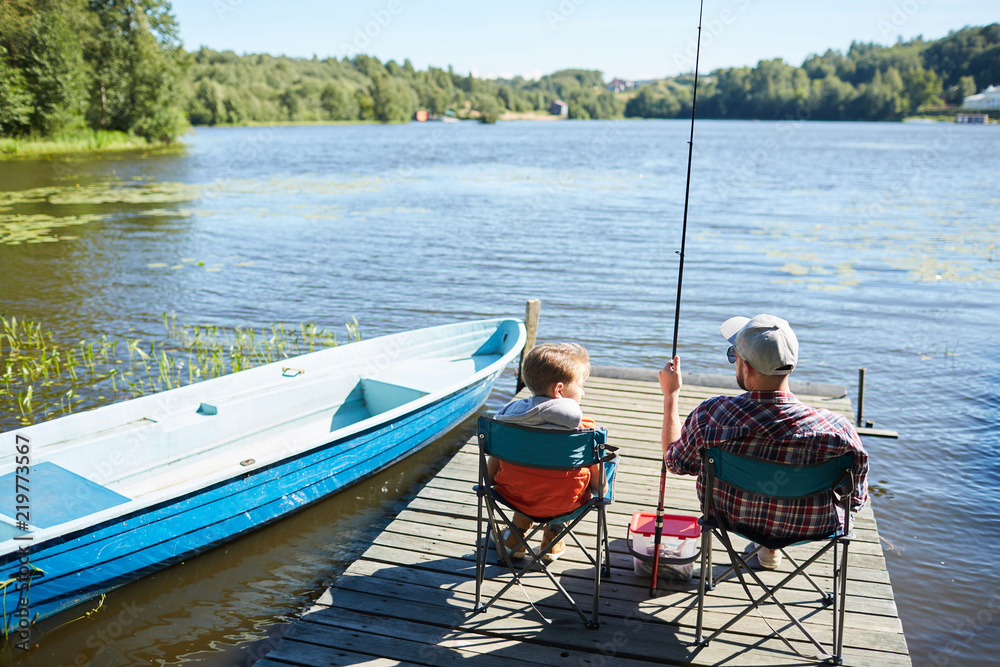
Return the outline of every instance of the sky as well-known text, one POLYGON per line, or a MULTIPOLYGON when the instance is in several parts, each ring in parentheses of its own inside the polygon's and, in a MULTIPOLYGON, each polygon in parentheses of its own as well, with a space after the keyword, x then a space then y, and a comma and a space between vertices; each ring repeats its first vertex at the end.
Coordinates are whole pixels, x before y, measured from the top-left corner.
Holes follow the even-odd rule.
MULTIPOLYGON (((693 71, 699 9, 696 1, 510 0, 491 2, 444 0, 172 0, 184 47, 192 52, 203 45, 218 50, 304 57, 344 57, 364 53, 400 63, 408 57, 416 68, 453 66, 457 73, 488 77, 521 75, 532 78, 566 68, 601 69, 607 81, 615 77, 633 80, 657 78, 693 71)), ((810 54, 832 49, 846 51, 853 40, 885 44, 922 35, 929 41, 966 26, 980 26, 1000 21, 1000 5, 994 0, 842 0, 838 2, 809 0, 705 0, 700 71, 755 64, 761 59, 779 58, 798 66, 810 54)))

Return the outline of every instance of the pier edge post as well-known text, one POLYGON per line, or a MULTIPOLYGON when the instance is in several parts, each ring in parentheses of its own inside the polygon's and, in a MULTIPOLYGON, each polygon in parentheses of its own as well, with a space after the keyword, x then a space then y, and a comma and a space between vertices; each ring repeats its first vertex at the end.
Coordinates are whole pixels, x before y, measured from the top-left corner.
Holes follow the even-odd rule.
POLYGON ((856 426, 863 426, 863 421, 864 397, 865 377, 866 367, 859 367, 858 394, 858 403, 856 417, 856 426))
POLYGON ((525 316, 524 321, 526 332, 526 341, 521 353, 517 374, 517 381, 515 394, 520 392, 525 386, 521 373, 525 356, 535 345, 541 303, 539 299, 531 299, 526 302, 525 316))

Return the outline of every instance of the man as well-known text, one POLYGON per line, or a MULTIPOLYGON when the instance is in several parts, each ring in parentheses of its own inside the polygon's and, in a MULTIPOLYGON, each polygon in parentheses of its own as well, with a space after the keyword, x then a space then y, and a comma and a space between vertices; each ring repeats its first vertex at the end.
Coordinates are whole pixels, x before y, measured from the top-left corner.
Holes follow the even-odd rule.
MULTIPOLYGON (((747 392, 734 397, 718 396, 705 400, 689 415, 682 428, 678 411, 678 395, 682 384, 679 356, 658 373, 664 400, 662 444, 667 469, 676 474, 698 475, 697 494, 702 500, 704 479, 702 453, 716 445, 742 454, 795 465, 815 463, 851 452, 856 457, 853 470, 855 489, 851 501, 852 514, 858 511, 867 499, 868 456, 852 424, 840 414, 803 405, 789 390, 788 379, 797 362, 798 341, 787 321, 770 315, 759 315, 753 318, 733 317, 722 324, 721 333, 732 344, 727 353, 730 363, 735 363, 737 384, 747 392)), ((842 522, 832 495, 784 502, 779 510, 776 501, 758 496, 750 496, 723 482, 718 482, 716 506, 737 530, 742 527, 778 538, 799 534, 818 536, 831 533, 842 522)), ((771 570, 779 567, 781 552, 763 549, 757 554, 760 566, 771 570)))

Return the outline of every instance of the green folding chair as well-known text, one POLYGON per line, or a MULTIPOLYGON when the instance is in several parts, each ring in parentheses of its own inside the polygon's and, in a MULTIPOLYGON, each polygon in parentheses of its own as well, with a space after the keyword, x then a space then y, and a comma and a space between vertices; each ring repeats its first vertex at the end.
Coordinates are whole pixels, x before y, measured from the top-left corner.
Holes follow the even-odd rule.
MULTIPOLYGON (((841 524, 832 534, 787 536, 779 539, 741 526, 731 526, 729 519, 716 510, 714 501, 718 480, 724 481, 748 495, 791 501, 829 493, 841 505, 845 518, 850 516, 850 505, 855 483, 852 472, 854 456, 847 454, 814 464, 802 465, 779 463, 751 457, 714 447, 704 453, 705 484, 702 505, 702 551, 696 635, 698 645, 706 645, 752 611, 769 602, 777 606, 818 651, 818 655, 803 655, 761 615, 771 631, 799 656, 838 665, 842 664, 848 557, 848 549, 853 534, 841 524), (817 602, 820 607, 832 606, 833 620, 832 640, 829 652, 775 594, 801 574, 821 596, 817 602), (703 618, 706 594, 734 572, 751 603, 707 638, 703 638, 703 618), (780 550, 793 569, 774 586, 768 586, 746 562, 763 548, 780 550), (825 591, 806 570, 831 549, 833 550, 832 592, 825 591), (712 541, 714 535, 723 544, 732 564, 717 577, 712 574, 712 541), (787 547, 811 542, 822 543, 821 547, 800 564, 786 552, 787 547), (756 549, 744 554, 733 549, 730 532, 756 543, 756 549), (748 578, 760 588, 756 597, 747 582, 748 578)), ((815 606, 809 606, 809 613, 815 612, 815 606)))
POLYGON ((519 586, 530 604, 546 623, 550 622, 534 605, 521 583, 522 576, 536 568, 544 573, 590 629, 599 627, 599 602, 601 577, 610 575, 610 561, 606 509, 613 501, 614 482, 619 459, 616 448, 606 444, 607 435, 605 429, 579 429, 571 431, 524 427, 480 417, 478 422, 479 462, 479 483, 475 488, 478 498, 476 591, 475 612, 483 613, 515 585, 519 586), (487 457, 526 467, 556 470, 576 470, 600 463, 607 484, 604 495, 595 495, 579 508, 559 516, 547 517, 534 516, 522 511, 496 491, 487 479, 487 457), (543 557, 554 544, 567 537, 572 540, 594 565, 592 611, 589 618, 570 594, 549 570, 543 557), (509 529, 512 534, 520 534, 513 524, 514 511, 532 519, 534 527, 520 542, 526 553, 522 567, 518 568, 501 545, 496 545, 500 564, 505 565, 511 578, 488 602, 482 603, 482 584, 486 573, 488 544, 509 529), (593 555, 586 549, 573 531, 591 511, 597 514, 597 538, 593 555), (548 546, 536 553, 528 547, 528 543, 543 525, 552 525, 557 532, 548 546), (484 508, 489 529, 484 540, 484 508))

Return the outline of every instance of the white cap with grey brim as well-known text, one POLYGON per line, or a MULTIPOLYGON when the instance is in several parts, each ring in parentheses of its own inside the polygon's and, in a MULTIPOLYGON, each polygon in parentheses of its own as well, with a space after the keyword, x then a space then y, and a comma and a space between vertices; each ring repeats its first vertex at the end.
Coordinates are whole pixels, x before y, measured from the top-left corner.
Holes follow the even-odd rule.
POLYGON ((722 324, 720 328, 722 334, 734 347, 739 356, 758 372, 768 376, 787 375, 793 371, 797 362, 798 341, 788 322, 775 316, 763 314, 750 319, 746 317, 733 317, 722 324))

